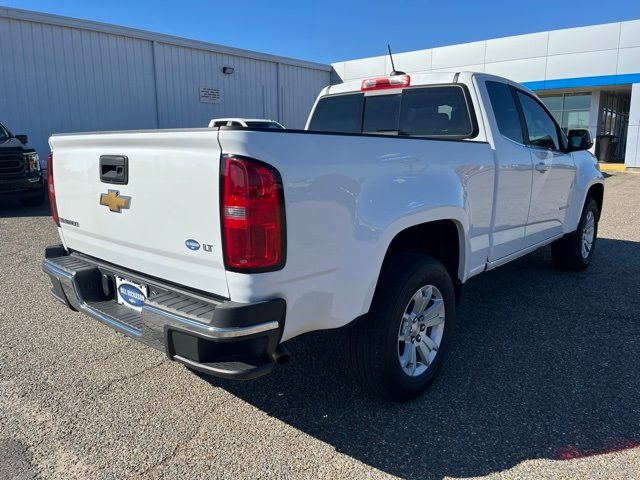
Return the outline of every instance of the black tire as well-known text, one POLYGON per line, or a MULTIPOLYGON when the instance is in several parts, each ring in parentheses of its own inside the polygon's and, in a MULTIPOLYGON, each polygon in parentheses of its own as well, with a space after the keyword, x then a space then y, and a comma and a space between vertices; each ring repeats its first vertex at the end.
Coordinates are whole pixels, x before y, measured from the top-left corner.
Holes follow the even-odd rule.
MULTIPOLYGON (((350 327, 347 334, 347 345, 350 368, 357 380, 371 393, 375 396, 396 401, 407 401, 423 393, 434 381, 442 365, 455 324, 456 305, 454 289, 450 276, 442 263, 430 257, 418 255, 398 255, 389 261, 382 272, 369 314, 350 327), (400 363, 399 352, 405 348, 405 344, 399 341, 399 332, 404 313, 414 294, 422 287, 428 285, 435 286, 441 295, 444 306, 445 317, 444 328, 440 330, 441 338, 435 357, 422 373, 413 377, 404 371, 400 363)), ((432 330, 427 327, 426 334, 432 330)))
POLYGON ((559 268, 572 271, 581 271, 588 267, 593 257, 597 241, 597 235, 599 215, 598 206, 594 199, 587 197, 579 223, 576 231, 563 237, 551 245, 552 257, 555 265, 559 268), (583 255, 582 245, 584 228, 590 213, 592 214, 595 221, 594 228, 594 234, 591 247, 587 255, 583 255))
POLYGON ((26 195, 19 198, 20 203, 24 206, 28 207, 32 207, 39 206, 43 204, 45 199, 45 190, 43 189, 35 194, 26 195))

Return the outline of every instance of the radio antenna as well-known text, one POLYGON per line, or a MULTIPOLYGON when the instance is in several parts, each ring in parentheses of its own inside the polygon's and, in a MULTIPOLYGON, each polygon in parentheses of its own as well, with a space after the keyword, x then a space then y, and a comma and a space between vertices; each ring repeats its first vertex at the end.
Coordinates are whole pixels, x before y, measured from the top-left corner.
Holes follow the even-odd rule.
POLYGON ((407 74, 406 73, 402 71, 396 71, 394 63, 393 55, 389 43, 388 46, 388 51, 392 66, 392 71, 389 76, 403 75, 407 74))

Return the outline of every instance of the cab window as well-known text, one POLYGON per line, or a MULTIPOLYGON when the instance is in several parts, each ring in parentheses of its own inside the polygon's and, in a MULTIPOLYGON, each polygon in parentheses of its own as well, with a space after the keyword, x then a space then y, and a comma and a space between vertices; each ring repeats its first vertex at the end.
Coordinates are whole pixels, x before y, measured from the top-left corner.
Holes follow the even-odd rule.
POLYGON ((487 91, 489 95, 491 106, 495 116, 499 132, 504 136, 520 144, 524 144, 523 132, 519 114, 517 108, 511 89, 508 84, 494 81, 487 81, 486 84, 487 91))
POLYGON ((476 134, 465 90, 459 85, 434 85, 404 89, 402 93, 367 95, 359 93, 330 96, 323 98, 318 102, 308 128, 314 131, 353 133, 366 133, 410 136, 462 138, 472 138, 476 134))
POLYGON ((320 100, 317 105, 310 123, 310 130, 331 132, 348 133, 361 133, 362 129, 362 114, 364 103, 364 94, 347 94, 324 97, 320 100))
POLYGON ((540 104, 539 102, 529 95, 517 90, 517 95, 524 115, 528 137, 528 142, 531 146, 557 150, 561 147, 558 135, 558 130, 555 123, 552 118, 540 104))

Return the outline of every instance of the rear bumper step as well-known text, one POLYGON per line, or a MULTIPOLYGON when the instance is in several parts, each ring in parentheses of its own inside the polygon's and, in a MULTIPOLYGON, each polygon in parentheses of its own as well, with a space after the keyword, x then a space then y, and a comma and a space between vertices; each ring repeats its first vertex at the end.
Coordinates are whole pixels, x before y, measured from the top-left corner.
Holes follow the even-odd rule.
POLYGON ((53 297, 68 307, 85 314, 152 347, 165 351, 169 358, 184 364, 191 368, 213 376, 236 379, 252 379, 269 373, 280 356, 283 347, 278 348, 284 326, 286 304, 282 298, 247 304, 242 304, 226 300, 209 298, 181 289, 74 252, 69 255, 60 244, 46 248, 43 269, 51 279, 53 297), (149 295, 140 312, 117 303, 114 288, 104 287, 103 277, 111 278, 116 275, 149 287, 149 295))

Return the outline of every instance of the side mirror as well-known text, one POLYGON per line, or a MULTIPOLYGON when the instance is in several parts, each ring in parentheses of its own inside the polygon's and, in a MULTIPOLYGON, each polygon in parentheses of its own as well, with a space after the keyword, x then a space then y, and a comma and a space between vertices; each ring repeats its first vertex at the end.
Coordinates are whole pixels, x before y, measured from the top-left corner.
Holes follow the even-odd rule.
POLYGON ((26 145, 28 142, 28 136, 26 135, 15 135, 15 138, 19 140, 21 143, 26 145))
POLYGON ((587 129, 573 129, 568 131, 568 142, 570 151, 579 151, 586 150, 590 149, 593 145, 593 140, 590 131, 587 129))

